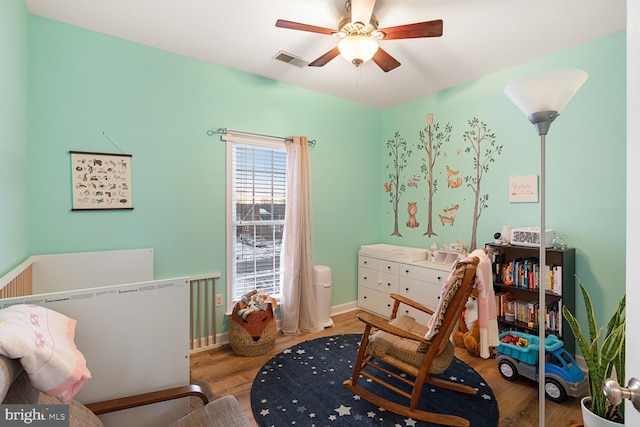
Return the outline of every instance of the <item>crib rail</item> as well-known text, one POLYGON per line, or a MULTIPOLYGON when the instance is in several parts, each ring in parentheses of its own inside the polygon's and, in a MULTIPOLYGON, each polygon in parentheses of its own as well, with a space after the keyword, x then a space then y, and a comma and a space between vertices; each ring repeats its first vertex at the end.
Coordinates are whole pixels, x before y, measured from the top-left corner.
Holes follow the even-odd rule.
POLYGON ((32 266, 34 261, 33 258, 29 258, 5 275, 0 278, 0 298, 6 298, 27 296, 32 294, 32 283, 33 277, 32 266))
MULTIPOLYGON (((190 285, 190 352, 201 351, 216 347, 218 343, 217 334, 216 309, 216 282, 221 276, 219 272, 189 277, 190 285)), ((27 296, 33 294, 33 266, 35 261, 35 257, 31 257, 0 278, 0 299, 27 296)))
POLYGON ((216 318, 216 282, 220 277, 220 273, 213 273, 198 276, 190 277, 191 292, 190 299, 191 303, 190 328, 191 339, 190 346, 191 353, 214 348, 217 344, 217 340, 216 333, 217 329, 216 318))

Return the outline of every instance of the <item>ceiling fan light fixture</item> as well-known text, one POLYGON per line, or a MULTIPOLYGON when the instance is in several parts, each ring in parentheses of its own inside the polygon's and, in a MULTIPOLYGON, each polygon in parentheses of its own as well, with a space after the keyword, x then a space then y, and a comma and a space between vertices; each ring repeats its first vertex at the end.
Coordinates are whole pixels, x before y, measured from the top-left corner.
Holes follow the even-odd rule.
POLYGON ((370 60, 374 56, 378 49, 378 45, 376 41, 369 37, 365 36, 358 36, 356 35, 347 37, 341 40, 338 45, 338 49, 344 58, 355 65, 356 67, 370 60))

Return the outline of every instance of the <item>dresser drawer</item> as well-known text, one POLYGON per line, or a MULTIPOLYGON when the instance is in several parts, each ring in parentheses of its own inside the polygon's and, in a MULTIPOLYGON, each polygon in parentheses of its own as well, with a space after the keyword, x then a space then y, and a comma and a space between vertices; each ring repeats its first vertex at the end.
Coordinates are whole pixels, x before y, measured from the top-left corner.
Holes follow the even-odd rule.
POLYGON ((358 286, 376 290, 389 294, 390 293, 394 293, 398 291, 399 276, 390 274, 367 268, 359 268, 358 273, 358 286))
POLYGON ((365 287, 371 289, 378 289, 379 281, 379 271, 368 268, 364 268, 360 267, 358 270, 358 287, 365 287))
POLYGON ((358 308, 375 313, 386 318, 390 317, 393 307, 393 301, 388 294, 382 293, 371 289, 361 288, 358 294, 358 308))
POLYGON ((399 288, 399 294, 418 302, 434 310, 437 306, 440 295, 441 294, 442 286, 434 283, 407 278, 402 278, 399 288))
POLYGON ((364 268, 372 269, 378 271, 398 275, 398 262, 390 261, 382 259, 365 256, 359 256, 359 267, 364 268))
POLYGON ((380 273, 380 279, 379 290, 382 292, 387 294, 392 293, 397 293, 399 288, 399 276, 386 273, 380 273))
POLYGON ((444 284, 449 274, 448 272, 440 270, 408 264, 399 264, 399 274, 401 278, 408 278, 432 283, 442 285, 444 284))

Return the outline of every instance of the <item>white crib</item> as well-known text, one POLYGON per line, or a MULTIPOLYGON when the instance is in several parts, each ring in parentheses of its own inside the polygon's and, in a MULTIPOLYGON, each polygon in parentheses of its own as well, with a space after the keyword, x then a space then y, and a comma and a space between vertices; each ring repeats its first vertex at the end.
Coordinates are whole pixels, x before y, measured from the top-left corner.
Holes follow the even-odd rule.
MULTIPOLYGON (((131 250, 36 256, 31 257, 0 280, 0 308, 19 303, 37 304, 62 313, 77 320, 75 343, 85 356, 92 376, 75 398, 86 403, 188 384, 190 380, 189 367, 190 339, 190 282, 188 277, 153 281, 153 249, 136 249, 131 250)), ((188 411, 188 399, 165 403, 100 416, 106 426, 151 426, 166 425, 188 411)))

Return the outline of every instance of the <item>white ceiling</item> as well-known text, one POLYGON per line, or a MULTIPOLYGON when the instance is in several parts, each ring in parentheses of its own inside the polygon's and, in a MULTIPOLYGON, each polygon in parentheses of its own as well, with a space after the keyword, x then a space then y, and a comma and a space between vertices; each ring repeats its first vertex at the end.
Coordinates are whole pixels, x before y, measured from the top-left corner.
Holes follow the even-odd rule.
POLYGON ((336 37, 274 27, 278 18, 337 30, 339 18, 345 11, 343 0, 24 0, 30 13, 217 64, 306 88, 381 109, 401 104, 518 64, 598 38, 626 28, 626 0, 377 0, 374 11, 381 28, 436 19, 444 19, 443 37, 381 41, 380 46, 403 64, 386 74, 371 62, 366 63, 358 69, 339 56, 322 68, 296 66, 272 59, 281 50, 310 62, 338 44, 336 37))

